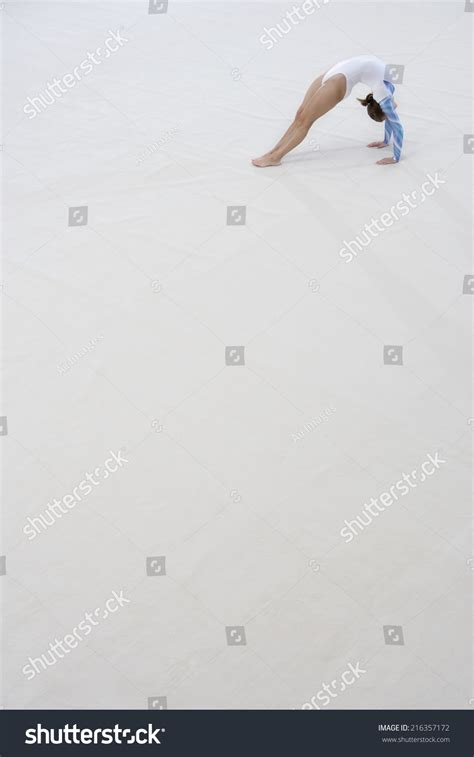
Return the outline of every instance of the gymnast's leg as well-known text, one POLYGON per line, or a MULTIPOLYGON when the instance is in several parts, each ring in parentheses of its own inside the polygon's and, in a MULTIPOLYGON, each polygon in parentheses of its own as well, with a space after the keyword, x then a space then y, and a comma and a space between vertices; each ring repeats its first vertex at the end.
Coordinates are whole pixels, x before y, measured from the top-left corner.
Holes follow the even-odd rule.
POLYGON ((259 158, 252 161, 253 165, 260 167, 276 166, 280 165, 282 158, 301 143, 307 135, 314 122, 336 106, 344 98, 345 90, 345 79, 343 83, 338 75, 321 85, 322 77, 320 77, 312 84, 307 93, 302 104, 298 110, 293 122, 281 139, 270 152, 259 158))

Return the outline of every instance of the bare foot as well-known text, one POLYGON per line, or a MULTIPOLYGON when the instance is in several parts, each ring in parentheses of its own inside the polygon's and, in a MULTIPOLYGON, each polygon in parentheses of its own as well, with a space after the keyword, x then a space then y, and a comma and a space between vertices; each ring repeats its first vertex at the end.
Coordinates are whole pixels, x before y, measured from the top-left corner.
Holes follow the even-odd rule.
POLYGON ((273 157, 269 153, 259 158, 252 160, 252 164, 257 167, 264 167, 277 166, 281 165, 281 161, 273 157))
POLYGON ((395 159, 391 158, 385 158, 385 159, 378 161, 377 162, 378 165, 393 165, 397 164, 397 161, 395 159))

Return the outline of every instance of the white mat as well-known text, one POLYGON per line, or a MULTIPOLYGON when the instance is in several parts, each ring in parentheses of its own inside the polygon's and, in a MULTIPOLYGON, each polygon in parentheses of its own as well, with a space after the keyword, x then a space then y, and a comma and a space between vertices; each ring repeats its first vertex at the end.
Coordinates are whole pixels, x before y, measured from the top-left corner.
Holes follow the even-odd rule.
POLYGON ((2 299, 6 325, 6 381, 1 414, 8 418, 8 433, 1 441, 7 473, 2 554, 6 555, 4 645, 7 657, 3 705, 10 708, 141 708, 157 697, 170 708, 299 708, 358 661, 366 673, 320 708, 466 708, 472 696, 470 673, 470 477, 471 296, 470 225, 472 156, 463 152, 464 135, 472 134, 470 61, 473 17, 460 3, 341 3, 333 0, 297 24, 269 50, 259 41, 265 29, 280 23, 290 6, 273 3, 170 3, 167 13, 149 13, 146 3, 7 3, 3 14, 5 108, 3 126, 5 253, 2 299), (271 147, 287 126, 311 80, 339 59, 370 52, 406 68, 396 96, 407 135, 402 164, 380 168, 365 145, 382 133, 351 97, 316 125, 307 141, 277 169, 258 171, 248 161, 271 147), (105 602, 115 589, 131 600, 61 659, 29 680, 21 669, 105 602), (129 462, 31 541, 23 531, 25 525, 120 449, 129 462), (445 462, 347 543, 339 532, 363 507, 438 451, 445 462), (26 103, 74 69, 109 36, 110 29, 129 40, 32 119, 23 112, 26 103), (409 193, 419 190, 429 175, 443 179, 437 191, 383 231, 349 264, 339 250, 409 193), (146 576, 146 557, 166 557, 166 575, 146 576), (87 224, 67 226, 69 207, 88 207, 87 224), (227 224, 228 206, 246 208, 245 225, 227 224), (232 357, 246 364, 226 365, 225 347, 245 347, 232 357), (226 638, 226 627, 245 627, 245 645, 241 630, 226 638))

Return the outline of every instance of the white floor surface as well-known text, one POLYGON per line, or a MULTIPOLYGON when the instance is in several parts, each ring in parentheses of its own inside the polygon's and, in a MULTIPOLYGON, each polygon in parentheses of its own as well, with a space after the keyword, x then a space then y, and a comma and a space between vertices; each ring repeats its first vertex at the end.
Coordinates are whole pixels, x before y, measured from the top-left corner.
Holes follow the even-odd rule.
POLYGON ((2 540, 5 654, 2 703, 6 708, 299 708, 357 662, 365 673, 320 708, 468 708, 474 697, 471 682, 471 419, 472 205, 472 26, 474 17, 461 2, 329 2, 296 24, 269 49, 260 40, 265 30, 280 24, 291 3, 170 2, 165 13, 151 12, 146 0, 132 3, 7 2, 1 13, 5 96, 2 135, 4 250, 2 285, 5 371, 1 416, 8 418, 1 444, 5 472, 2 540), (372 52, 404 71, 396 96, 407 136, 401 164, 380 168, 366 144, 382 134, 356 101, 363 87, 314 126, 309 139, 278 168, 262 171, 249 161, 271 147, 288 125, 310 81, 339 59, 372 52), (54 664, 29 679, 22 670, 117 591, 129 600, 54 664), (23 108, 55 79, 70 73, 109 37, 109 29, 128 40, 32 119, 23 108), (30 540, 23 528, 52 502, 72 494, 86 474, 104 466, 111 450, 127 460, 47 528, 30 540), (414 484, 347 543, 340 532, 365 506, 415 470, 414 484), (347 263, 340 249, 414 191, 415 205, 347 263), (420 467, 430 456, 444 461, 423 480, 420 467), (420 196, 429 175, 442 181, 431 196, 420 196))

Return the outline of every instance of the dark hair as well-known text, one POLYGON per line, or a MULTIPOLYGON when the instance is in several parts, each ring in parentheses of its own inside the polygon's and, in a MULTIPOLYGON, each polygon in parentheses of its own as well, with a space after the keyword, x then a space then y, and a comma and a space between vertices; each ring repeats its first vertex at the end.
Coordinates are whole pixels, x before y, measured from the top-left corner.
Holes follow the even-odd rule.
POLYGON ((378 102, 374 99, 373 94, 368 94, 364 100, 358 99, 362 106, 366 107, 369 116, 374 120, 378 122, 384 121, 386 117, 384 112, 378 102))

